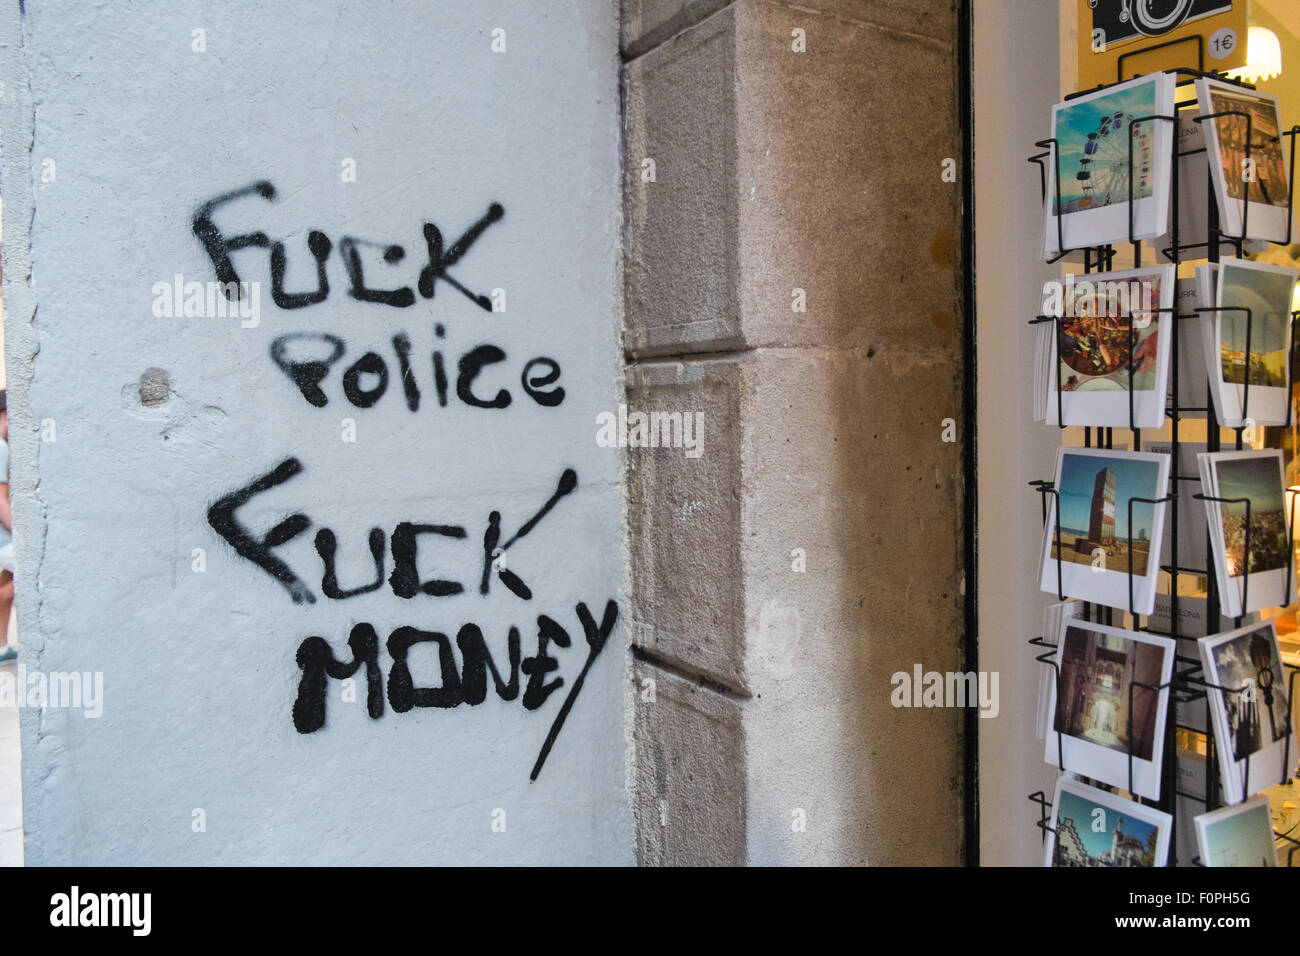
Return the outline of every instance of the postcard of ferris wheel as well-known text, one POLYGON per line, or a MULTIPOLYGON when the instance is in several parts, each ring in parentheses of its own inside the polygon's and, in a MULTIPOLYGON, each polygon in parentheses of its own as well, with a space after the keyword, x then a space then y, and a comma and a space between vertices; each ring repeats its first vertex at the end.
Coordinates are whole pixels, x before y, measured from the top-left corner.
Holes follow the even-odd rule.
POLYGON ((1155 74, 1060 103, 1053 107, 1052 132, 1052 157, 1048 163, 1045 239, 1045 259, 1067 250, 1114 242, 1158 237, 1166 230, 1171 176, 1170 171, 1175 123, 1155 117, 1173 116, 1175 83, 1173 75, 1155 74), (1059 193, 1056 179, 1059 166, 1059 193))

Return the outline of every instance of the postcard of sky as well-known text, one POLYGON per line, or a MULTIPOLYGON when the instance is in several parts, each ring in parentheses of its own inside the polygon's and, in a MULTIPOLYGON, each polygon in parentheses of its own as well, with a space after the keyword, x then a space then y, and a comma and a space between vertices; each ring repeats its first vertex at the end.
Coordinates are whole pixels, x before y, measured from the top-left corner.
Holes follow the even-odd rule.
MULTIPOLYGON (((1070 105, 1057 112, 1054 135, 1057 140, 1060 159, 1061 180, 1060 185, 1062 201, 1069 203, 1083 195, 1076 178, 1089 133, 1099 132, 1104 117, 1122 113, 1121 128, 1110 131, 1109 136, 1119 136, 1121 154, 1127 164, 1128 138, 1128 119, 1155 115, 1156 88, 1154 81, 1107 94, 1084 103, 1070 105)), ((1138 166, 1142 153, 1135 138, 1134 147, 1134 163, 1138 166)), ((1135 198, 1143 198, 1135 177, 1135 198)), ((1144 124, 1148 133, 1153 133, 1153 120, 1144 124)))
MULTIPOLYGON (((1065 453, 1059 490, 1062 529, 1087 532, 1097 474, 1108 467, 1116 476, 1116 494, 1115 523, 1117 540, 1128 536, 1128 500, 1134 497, 1156 499, 1164 496, 1157 489, 1158 463, 1152 461, 1081 455, 1065 453)), ((1151 536, 1153 508, 1150 504, 1140 502, 1133 505, 1136 537, 1143 530, 1151 536)))
POLYGON ((1207 829, 1207 842, 1212 863, 1219 865, 1234 857, 1237 866, 1255 866, 1266 860, 1271 861, 1275 855, 1270 810, 1268 805, 1261 803, 1244 812, 1238 813, 1211 824, 1207 829))
MULTIPOLYGON (((1218 461, 1217 466, 1219 490, 1218 497, 1227 499, 1246 498, 1250 500, 1252 512, 1256 514, 1266 512, 1283 510, 1284 506, 1280 475, 1276 457, 1272 455, 1218 461)), ((1233 513, 1245 513, 1243 508, 1233 513)))

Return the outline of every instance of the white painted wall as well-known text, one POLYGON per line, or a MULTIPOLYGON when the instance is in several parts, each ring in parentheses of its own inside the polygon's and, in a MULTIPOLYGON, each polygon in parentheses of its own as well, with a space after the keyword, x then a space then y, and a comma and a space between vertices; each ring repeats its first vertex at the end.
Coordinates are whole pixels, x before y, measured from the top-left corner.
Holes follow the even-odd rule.
POLYGON ((1032 380, 1033 331, 1027 322, 1037 312, 1042 282, 1056 273, 1041 261, 1043 214, 1037 168, 1026 162, 1035 141, 1050 136, 1050 108, 1059 99, 1058 14, 1055 4, 994 0, 977 0, 974 19, 978 428, 978 550, 980 668, 1000 673, 1001 708, 998 718, 980 721, 980 770, 981 862, 986 865, 1037 865, 1042 859, 1037 807, 1025 798, 1033 790, 1046 789, 1050 798, 1055 769, 1043 761, 1043 743, 1034 738, 1039 665, 1027 641, 1041 632, 1042 609, 1053 599, 1037 587, 1037 558, 1042 542, 1040 503, 1027 481, 1051 477, 1059 431, 1032 420, 1032 380))
MULTIPOLYGON (((625 783, 622 621, 600 653, 536 782, 528 774, 589 652, 575 608, 584 601, 598 621, 621 587, 617 450, 595 446, 595 413, 616 407, 617 39, 615 0, 269 4, 240 0, 196 8, 159 1, 135 5, 7 4, 2 28, 5 275, 23 661, 28 670, 103 672, 103 717, 49 707, 22 713, 28 863, 231 863, 632 862, 633 842, 625 783), (300 643, 318 634, 345 660, 350 627, 374 624, 385 691, 392 660, 382 644, 401 625, 449 634, 474 621, 504 670, 508 628, 519 626, 525 658, 537 651, 538 615, 550 615, 573 641, 553 651, 564 685, 533 712, 488 690, 486 703, 367 716, 364 668, 351 704, 331 679, 324 727, 303 735, 292 724, 300 643), (273 305, 266 248, 233 252, 240 279, 261 282, 260 324, 246 329, 237 318, 154 317, 155 282, 216 279, 190 220, 200 202, 263 179, 275 185, 276 198, 245 197, 213 213, 227 235, 260 229, 287 245, 289 291, 316 288, 306 231, 321 230, 332 240, 325 302, 291 311, 273 305), (463 581, 465 594, 400 598, 388 587, 343 601, 325 598, 313 536, 324 526, 338 535, 342 587, 374 577, 365 533, 403 521, 464 526, 466 538, 421 537, 421 575, 463 581), (496 201, 505 209, 448 273, 477 294, 505 289, 507 312, 486 313, 444 281, 407 309, 351 299, 338 243, 345 234, 404 247, 398 265, 361 250, 368 286, 413 288, 427 257, 421 226, 435 222, 449 245, 496 201), (237 513, 259 535, 298 509, 312 526, 276 551, 317 598, 305 604, 221 539, 207 520, 208 505, 294 456, 303 470, 237 513), (323 332, 343 338, 347 352, 322 383, 329 404, 313 408, 267 354, 273 339, 288 332, 323 332), (525 602, 493 576, 488 597, 477 592, 488 513, 499 510, 505 539, 548 500, 566 467, 576 469, 578 486, 507 553, 507 563, 534 591, 525 602), (477 393, 511 392, 507 409, 471 408, 454 396, 457 358, 486 342, 508 355, 481 373, 477 393), (369 349, 383 356, 391 376, 386 394, 371 408, 355 408, 342 396, 342 370, 369 349), (542 354, 560 363, 563 404, 543 408, 520 388, 524 362, 542 354), (421 407, 407 410, 391 337, 407 333, 421 407), (141 405, 139 380, 152 367, 171 382, 164 405, 141 405), (445 352, 452 393, 445 409, 436 402, 430 353, 445 352), (492 52, 493 28, 505 29, 506 52, 492 52), (344 160, 355 160, 356 182, 343 182, 344 160), (204 549, 206 571, 192 569, 193 549, 204 549), (344 442, 345 419, 355 420, 356 442, 344 442)), ((439 684, 438 658, 428 643, 410 652, 416 685, 439 684)))

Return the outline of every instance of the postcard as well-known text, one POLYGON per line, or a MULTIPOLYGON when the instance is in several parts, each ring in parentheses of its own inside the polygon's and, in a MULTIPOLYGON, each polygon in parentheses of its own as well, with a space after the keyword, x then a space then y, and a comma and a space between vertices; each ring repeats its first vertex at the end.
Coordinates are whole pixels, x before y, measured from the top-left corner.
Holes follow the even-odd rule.
POLYGON ((1166 865, 1173 818, 1164 812, 1063 776, 1058 778, 1054 795, 1051 822, 1045 849, 1044 865, 1050 867, 1162 867, 1166 865))
MULTIPOLYGON (((1207 372, 1205 362, 1205 344, 1201 326, 1205 320, 1198 321, 1196 309, 1203 303, 1195 277, 1177 280, 1174 305, 1176 317, 1191 317, 1187 320, 1171 322, 1171 330, 1177 328, 1177 342, 1171 334, 1170 348, 1177 351, 1177 399, 1180 417, 1205 419, 1210 402, 1207 386, 1207 372)), ((1169 408, 1174 408, 1174 371, 1172 367, 1169 376, 1169 408)))
MULTIPOLYGON (((1045 739, 1051 721, 1052 699, 1056 677, 1055 668, 1045 660, 1040 663, 1036 727, 1036 739, 1041 740, 1045 739)), ((1077 619, 1082 615, 1083 603, 1071 600, 1061 603, 1053 604, 1044 609, 1043 638, 1055 647, 1062 629, 1061 622, 1063 618, 1077 619)))
POLYGON ((1214 396, 1221 423, 1229 428, 1247 425, 1280 425, 1285 423, 1290 392, 1291 302, 1299 272, 1294 270, 1235 258, 1222 261, 1216 269, 1197 268, 1203 284, 1213 281, 1213 304, 1218 311, 1203 313, 1203 329, 1211 333, 1206 342, 1206 365, 1214 385, 1214 396))
POLYGON ((1047 424, 1059 424, 1056 388, 1061 387, 1060 408, 1066 425, 1080 425, 1157 428, 1164 423, 1169 372, 1171 312, 1174 303, 1175 267, 1171 265, 1116 272, 1069 276, 1046 284, 1043 314, 1058 318, 1056 355, 1050 356, 1045 407, 1047 424))
MULTIPOLYGON (((1176 503, 1179 565, 1183 568, 1208 568, 1207 540, 1208 528, 1204 503, 1194 497, 1202 491, 1198 467, 1198 455, 1206 452, 1206 443, 1181 441, 1178 446, 1178 456, 1172 484, 1179 491, 1176 503)), ((1167 522, 1161 550, 1161 565, 1168 566, 1173 564, 1173 522, 1167 522)), ((1152 440, 1143 442, 1143 451, 1172 455, 1173 445, 1169 440, 1152 440)), ((1203 629, 1197 637, 1205 635, 1203 629)))
MULTIPOLYGON (((1193 102, 1189 107, 1180 109, 1178 127, 1179 149, 1177 221, 1181 258, 1206 258, 1209 239, 1209 225, 1207 196, 1209 192, 1209 168, 1203 128, 1205 124, 1196 122, 1193 117, 1198 115, 1193 102)), ((1170 261, 1168 253, 1172 253, 1173 238, 1171 230, 1152 242, 1161 261, 1170 261)), ((1236 247, 1232 239, 1220 233, 1220 251, 1225 256, 1236 255, 1236 247)), ((1268 243, 1259 239, 1245 243, 1245 252, 1258 252, 1267 249, 1268 243)), ((1173 226, 1171 213, 1170 230, 1173 226)))
POLYGON ((1203 123, 1211 177, 1214 183, 1223 233, 1235 237, 1243 237, 1243 215, 1247 216, 1249 237, 1283 243, 1288 241, 1289 219, 1288 175, 1277 96, 1207 78, 1197 78, 1196 87, 1201 116, 1228 113, 1203 123), (1250 136, 1250 155, 1247 163, 1246 142, 1248 127, 1250 136))
POLYGON ((1102 449, 1061 447, 1058 452, 1055 480, 1056 495, 1050 495, 1042 552, 1040 587, 1045 591, 1129 610, 1131 592, 1133 613, 1151 614, 1159 573, 1159 558, 1168 503, 1152 504, 1168 495, 1170 461, 1168 455, 1102 449))
POLYGON ((1300 863, 1300 846, 1294 839, 1300 832, 1300 778, 1292 777, 1287 783, 1268 788, 1264 795, 1269 798, 1273 829, 1277 837, 1275 845, 1280 866, 1293 867, 1300 863))
POLYGON ((1296 595, 1292 555, 1290 496, 1284 492, 1282 450, 1276 449, 1207 453, 1196 456, 1207 496, 1219 499, 1204 501, 1220 597, 1221 612, 1233 618, 1250 611, 1287 604, 1296 595))
POLYGON ((1131 754, 1132 793, 1159 799, 1169 687, 1177 643, 1172 639, 1080 620, 1064 619, 1061 624, 1056 660, 1059 670, 1059 698, 1054 685, 1051 690, 1051 729, 1045 739, 1045 761, 1056 765, 1059 759, 1067 770, 1128 790, 1131 754))
MULTIPOLYGON (((1201 345, 1201 366, 1206 369, 1207 383, 1207 407, 1212 403, 1216 415, 1222 422, 1221 401, 1221 347, 1216 339, 1215 313, 1202 311, 1197 322, 1187 322, 1183 324, 1199 330, 1201 345)), ((1196 305, 1191 311, 1198 309, 1211 309, 1217 306, 1218 296, 1218 277, 1219 263, 1207 263, 1195 266, 1193 280, 1197 295, 1196 305)))
POLYGON ((1046 259, 1059 254, 1062 240, 1066 250, 1106 243, 1155 238, 1166 231, 1168 218, 1174 122, 1141 118, 1173 115, 1175 77, 1160 72, 1054 105, 1052 117, 1052 137, 1056 140, 1055 155, 1048 160, 1045 247, 1046 259), (1060 170, 1059 207, 1057 199, 1057 165, 1060 170))
POLYGON ((1197 813, 1204 812, 1206 806, 1204 798, 1205 759, 1202 755, 1179 749, 1177 761, 1177 788, 1175 823, 1175 845, 1178 862, 1184 865, 1200 856, 1196 846, 1195 828, 1191 821, 1197 813), (1200 800, 1197 795, 1202 795, 1200 800))
MULTIPOLYGON (((1275 629, 1272 620, 1201 639, 1198 643, 1207 690, 1225 800, 1232 805, 1283 780, 1287 775, 1284 760, 1290 717, 1286 672, 1281 663, 1275 629)), ((1293 734, 1290 747, 1292 761, 1297 756, 1293 734)))
POLYGON ((1208 867, 1277 867, 1277 856, 1269 798, 1261 795, 1237 805, 1198 815, 1194 818, 1199 852, 1202 864, 1208 867))
MULTIPOLYGON (((1206 597, 1181 592, 1178 599, 1178 636, 1192 641, 1209 633, 1207 616, 1208 604, 1206 597)), ((1172 600, 1170 593, 1160 592, 1156 595, 1155 605, 1147 623, 1148 629, 1158 634, 1173 634, 1172 600)), ((1187 580, 1185 576, 1179 580, 1187 580)))

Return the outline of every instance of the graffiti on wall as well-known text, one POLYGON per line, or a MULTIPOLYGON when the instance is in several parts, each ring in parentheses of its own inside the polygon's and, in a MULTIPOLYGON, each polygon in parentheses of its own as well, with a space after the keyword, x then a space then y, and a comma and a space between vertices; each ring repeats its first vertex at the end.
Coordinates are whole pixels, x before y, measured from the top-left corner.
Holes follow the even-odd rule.
MULTIPOLYGON (((462 623, 454 635, 407 624, 391 631, 382 645, 390 664, 384 681, 379 632, 368 622, 353 624, 343 653, 320 635, 306 636, 296 648, 300 676, 290 712, 298 733, 311 734, 326 726, 329 681, 346 681, 364 670, 367 712, 372 720, 383 717, 386 705, 399 714, 418 709, 484 705, 491 691, 499 701, 519 701, 526 712, 553 712, 551 725, 529 775, 536 780, 618 618, 617 602, 606 600, 603 610, 580 601, 568 614, 529 613, 535 624, 535 644, 513 625, 495 656, 480 625, 462 623), (407 654, 419 643, 436 648, 441 683, 416 687, 407 654), (568 658, 580 661, 567 677, 561 673, 568 658)), ((311 466, 288 451, 279 461, 241 486, 219 495, 207 510, 208 523, 239 557, 277 582, 294 605, 338 602, 387 589, 396 600, 418 602, 470 593, 515 602, 535 601, 525 568, 505 556, 579 489, 577 470, 567 467, 554 479, 553 492, 524 514, 505 516, 500 508, 478 516, 413 515, 388 527, 371 527, 365 541, 375 572, 367 580, 340 582, 336 562, 340 539, 329 526, 297 509, 268 528, 249 528, 240 517, 241 510, 269 491, 289 484, 311 466), (482 542, 472 562, 445 577, 422 577, 416 564, 420 549, 473 538, 482 542), (293 567, 276 551, 312 529, 319 567, 293 567)), ((337 252, 347 279, 345 295, 368 306, 402 310, 444 294, 458 295, 491 312, 492 298, 461 283, 451 271, 506 213, 495 201, 449 245, 439 225, 423 222, 421 260, 405 284, 385 288, 369 284, 382 267, 400 267, 408 258, 404 246, 343 235, 336 242, 319 229, 307 233, 307 248, 315 273, 315 288, 286 290, 287 245, 262 231, 226 232, 215 221, 228 205, 275 201, 277 193, 271 182, 259 181, 203 201, 192 215, 192 229, 210 260, 222 293, 233 302, 257 287, 237 270, 231 254, 249 248, 266 250, 272 302, 290 315, 324 302, 333 294, 327 265, 337 252)), ((418 366, 406 331, 392 334, 390 356, 372 350, 353 357, 343 336, 315 330, 280 333, 270 344, 268 360, 288 379, 291 393, 316 410, 338 402, 357 409, 373 408, 392 391, 412 414, 432 400, 444 408, 453 400, 484 410, 506 409, 519 395, 542 409, 558 409, 565 399, 560 362, 549 356, 532 356, 519 367, 519 388, 482 389, 478 379, 485 368, 509 361, 504 347, 481 342, 453 359, 437 346, 418 366)), ((445 325, 434 323, 434 341, 445 341, 445 325)))

